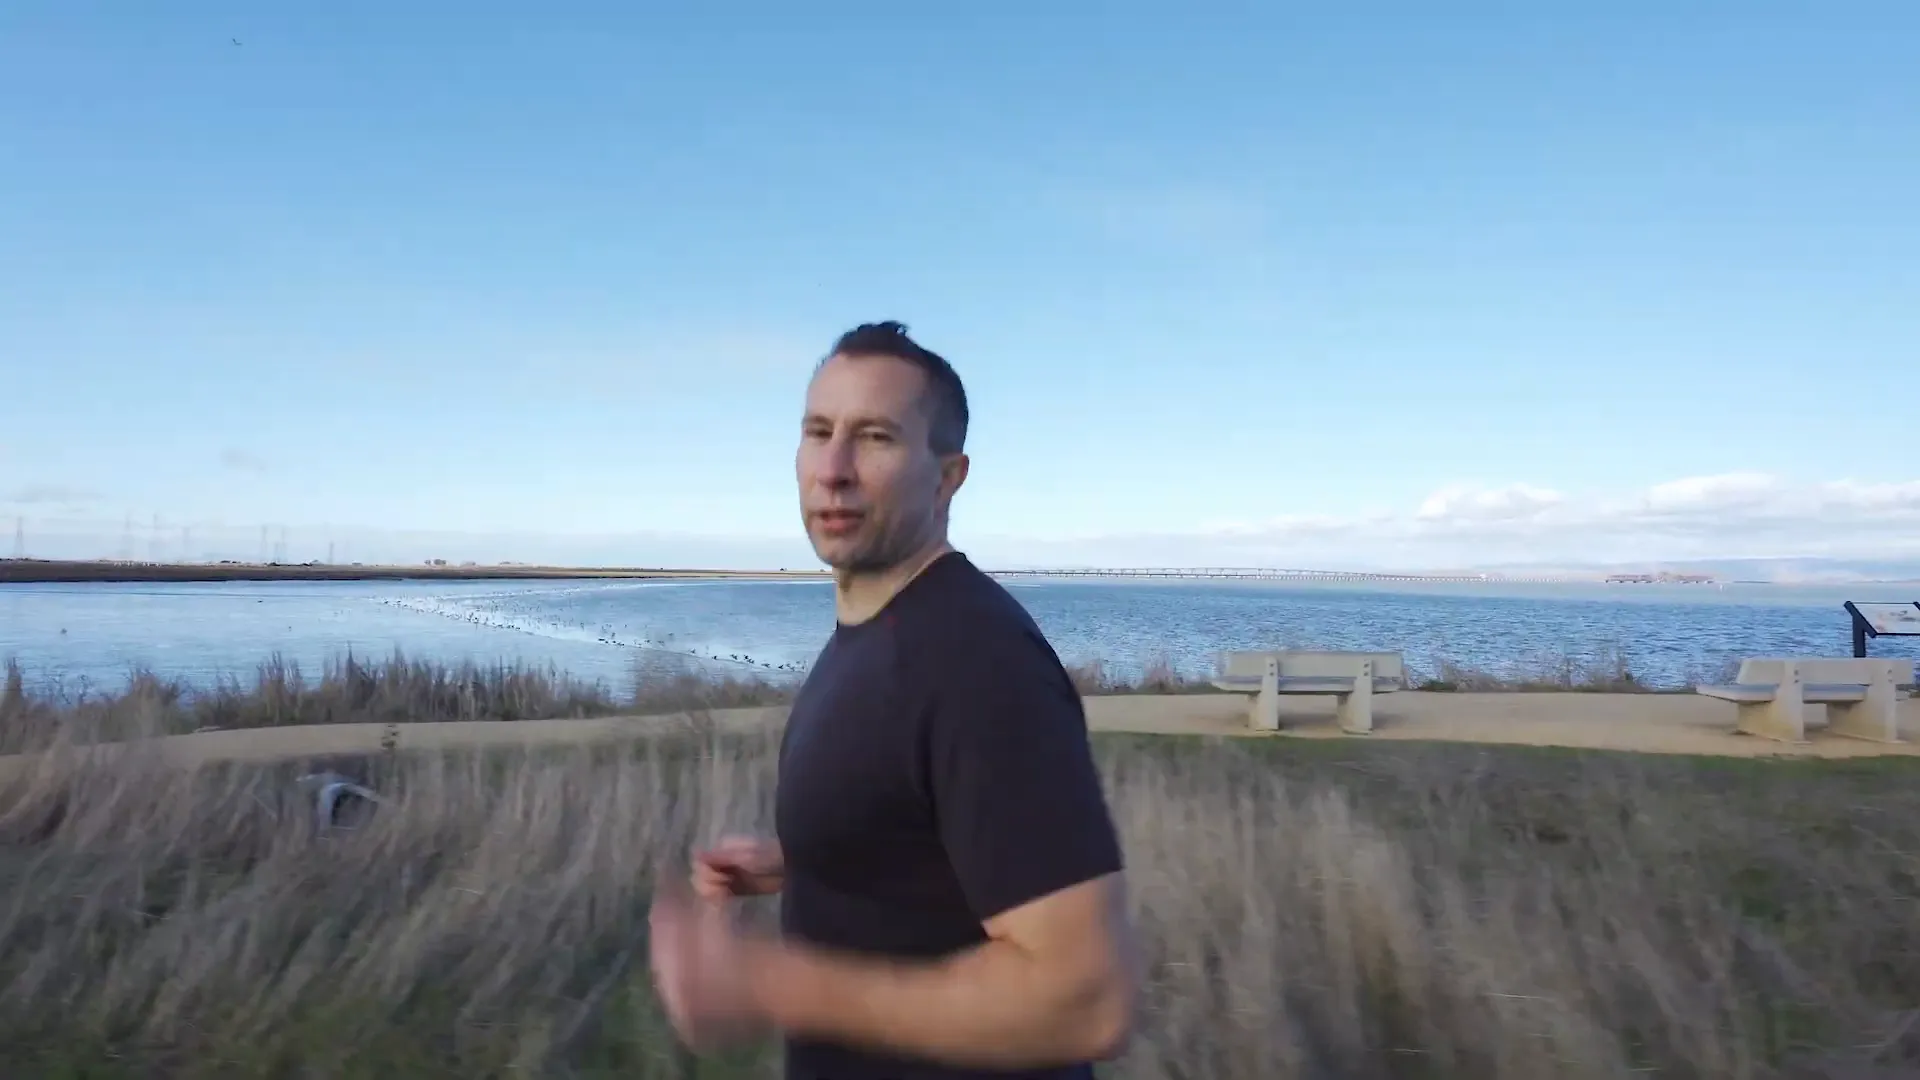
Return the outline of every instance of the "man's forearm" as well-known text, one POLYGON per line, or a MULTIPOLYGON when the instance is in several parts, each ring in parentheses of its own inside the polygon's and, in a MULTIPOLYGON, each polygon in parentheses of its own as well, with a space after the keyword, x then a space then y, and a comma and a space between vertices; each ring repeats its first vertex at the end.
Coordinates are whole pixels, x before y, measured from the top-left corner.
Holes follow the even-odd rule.
POLYGON ((1064 1064, 1112 1056, 1124 1042, 1131 1015, 1130 983, 1117 972, 1059 973, 1007 943, 991 942, 948 959, 919 963, 871 959, 821 951, 790 943, 771 944, 763 963, 757 964, 759 997, 774 1023, 788 1034, 858 1046, 962 1066, 1016 1068, 1064 1064))

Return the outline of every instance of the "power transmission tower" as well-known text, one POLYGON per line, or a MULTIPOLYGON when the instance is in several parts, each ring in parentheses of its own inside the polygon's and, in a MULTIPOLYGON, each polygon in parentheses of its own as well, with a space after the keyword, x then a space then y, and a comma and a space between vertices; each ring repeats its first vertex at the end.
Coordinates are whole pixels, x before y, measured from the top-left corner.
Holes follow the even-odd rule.
POLYGON ((161 519, 159 513, 154 513, 152 520, 152 527, 149 535, 148 552, 148 561, 154 563, 160 563, 161 545, 161 519))
POLYGON ((279 527, 279 538, 275 548, 274 563, 285 563, 287 555, 287 530, 284 525, 279 527))
POLYGON ((125 516, 120 556, 121 560, 127 562, 133 562, 135 553, 133 531, 133 516, 129 513, 125 516))
POLYGON ((327 564, 332 565, 335 561, 335 547, 334 542, 330 540, 328 544, 327 555, 327 564))
POLYGON ((13 557, 17 559, 25 559, 27 554, 25 532, 25 523, 26 519, 24 515, 18 515, 16 519, 16 526, 14 544, 13 557))
POLYGON ((182 525, 181 530, 179 556, 178 561, 184 563, 194 561, 191 551, 191 527, 182 525))
POLYGON ((263 524, 260 528, 259 563, 266 564, 269 560, 269 530, 267 525, 263 524))

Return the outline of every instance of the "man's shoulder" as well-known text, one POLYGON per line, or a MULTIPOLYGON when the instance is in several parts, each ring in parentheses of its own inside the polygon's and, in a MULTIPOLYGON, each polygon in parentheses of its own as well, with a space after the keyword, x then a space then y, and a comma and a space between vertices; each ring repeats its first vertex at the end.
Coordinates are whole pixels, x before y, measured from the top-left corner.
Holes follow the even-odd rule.
POLYGON ((1029 612, 1007 588, 980 569, 963 554, 954 551, 939 558, 897 598, 895 614, 898 625, 912 639, 943 638, 972 639, 984 634, 996 641, 1030 637, 1045 641, 1029 612))
POLYGON ((921 587, 902 593, 902 603, 896 615, 902 658, 911 672, 930 679, 1031 676, 1050 680, 1065 673, 1055 652, 1028 610, 1010 591, 957 552, 944 556, 915 582, 921 587))

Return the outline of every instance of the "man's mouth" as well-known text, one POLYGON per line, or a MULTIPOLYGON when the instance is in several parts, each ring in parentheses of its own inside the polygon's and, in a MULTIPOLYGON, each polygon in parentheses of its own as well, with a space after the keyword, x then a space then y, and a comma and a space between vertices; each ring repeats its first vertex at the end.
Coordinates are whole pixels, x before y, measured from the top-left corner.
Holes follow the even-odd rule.
POLYGON ((864 519, 864 513, 860 511, 837 509, 816 511, 814 516, 822 533, 830 537, 839 537, 850 533, 857 529, 864 519))

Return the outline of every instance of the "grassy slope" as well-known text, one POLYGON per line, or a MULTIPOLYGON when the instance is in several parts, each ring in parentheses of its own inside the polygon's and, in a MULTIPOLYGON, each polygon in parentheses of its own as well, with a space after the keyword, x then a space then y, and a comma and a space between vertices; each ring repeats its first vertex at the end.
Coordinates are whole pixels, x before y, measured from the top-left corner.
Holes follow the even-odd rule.
MULTIPOLYGON (((1621 1076, 1638 1067, 1680 1077, 1768 1076, 1791 1054, 1873 1044, 1919 997, 1920 768, 1895 760, 1825 763, 1733 762, 1510 748, 1101 737, 1101 755, 1132 860, 1137 913, 1154 971, 1144 1032, 1114 1077, 1266 1077, 1289 1075, 1514 1078, 1621 1076)), ((0 969, 0 1076, 693 1076, 652 1009, 644 974, 644 911, 649 885, 698 835, 767 823, 770 743, 693 734, 624 750, 378 760, 359 767, 394 802, 357 833, 310 837, 287 768, 48 775, 0 794, 5 949, 0 969)), ((766 1058, 704 1063, 700 1076, 765 1074, 766 1058)))
MULTIPOLYGON (((1098 746, 1131 858, 1137 915, 1153 969, 1142 1036, 1112 1077, 1286 1077, 1769 1077, 1798 1054, 1920 1060, 1920 1047, 1889 1036, 1920 1009, 1920 762, 1892 759, 1816 763, 1673 758, 1516 747, 1100 736, 1098 746)), ((767 825, 773 766, 766 738, 722 739, 695 722, 685 733, 629 748, 393 758, 346 763, 394 801, 357 833, 314 837, 290 767, 167 772, 127 763, 92 773, 56 763, 0 790, 0 1077, 763 1076, 766 1055, 694 1065, 663 1032, 645 983, 644 912, 651 881, 702 835, 767 825)), ((283 667, 202 696, 147 678, 120 695, 35 696, 17 682, 0 690, 0 740, 19 748, 77 730, 105 733, 349 720, 516 718, 759 703, 781 697, 778 684, 656 677, 621 697, 546 673, 399 662, 340 666, 316 684, 283 667)), ((1080 672, 1088 690, 1130 690, 1092 670, 1080 672)))

